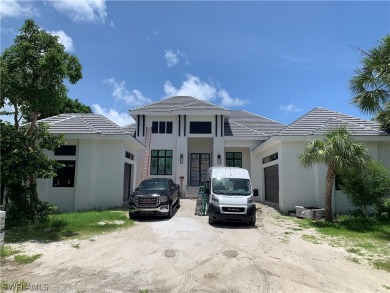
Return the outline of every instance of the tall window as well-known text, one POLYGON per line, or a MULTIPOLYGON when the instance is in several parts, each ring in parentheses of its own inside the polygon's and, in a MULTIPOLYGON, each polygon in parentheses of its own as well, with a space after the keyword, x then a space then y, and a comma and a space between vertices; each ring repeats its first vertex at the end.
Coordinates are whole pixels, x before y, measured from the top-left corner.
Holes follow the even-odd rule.
POLYGON ((226 152, 226 166, 229 167, 242 167, 242 153, 240 152, 226 152))
POLYGON ((57 172, 57 176, 53 178, 53 187, 74 187, 75 175, 75 167, 76 161, 72 160, 69 160, 65 161, 59 160, 58 162, 64 165, 62 168, 57 169, 56 174, 57 172))
POLYGON ((173 151, 171 150, 152 150, 151 153, 150 175, 172 175, 172 159, 173 151))
POLYGON ((54 155, 63 156, 75 156, 76 154, 76 146, 74 145, 64 145, 57 148, 54 151, 54 155))
POLYGON ((152 124, 152 133, 156 133, 165 134, 165 133, 170 134, 172 133, 172 122, 170 121, 167 122, 163 121, 153 121, 152 124))

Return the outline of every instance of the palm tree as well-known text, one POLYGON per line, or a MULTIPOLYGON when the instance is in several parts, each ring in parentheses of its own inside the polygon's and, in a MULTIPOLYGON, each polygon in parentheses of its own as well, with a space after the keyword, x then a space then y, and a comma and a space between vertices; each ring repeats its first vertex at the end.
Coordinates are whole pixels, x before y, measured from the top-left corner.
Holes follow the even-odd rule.
POLYGON ((325 203, 325 221, 333 221, 332 210, 332 193, 333 183, 337 172, 344 170, 348 167, 353 166, 361 167, 365 166, 368 157, 367 150, 363 145, 354 142, 346 128, 342 127, 338 127, 327 132, 324 139, 315 139, 306 146, 304 153, 299 156, 299 160, 304 167, 309 167, 317 163, 323 163, 327 165, 325 203))
POLYGON ((354 96, 350 102, 353 104, 363 112, 371 114, 379 113, 385 110, 386 104, 390 102, 390 35, 386 35, 378 46, 367 52, 362 50, 360 50, 365 57, 361 61, 362 67, 355 71, 356 75, 350 80, 350 88, 354 96))

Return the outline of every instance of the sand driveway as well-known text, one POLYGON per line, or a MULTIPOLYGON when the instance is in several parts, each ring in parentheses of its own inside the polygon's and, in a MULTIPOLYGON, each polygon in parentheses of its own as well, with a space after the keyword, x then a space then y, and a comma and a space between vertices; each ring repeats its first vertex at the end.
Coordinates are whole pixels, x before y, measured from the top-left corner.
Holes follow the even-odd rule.
POLYGON ((91 239, 56 242, 46 244, 34 243, 26 243, 11 245, 31 254, 43 253, 42 257, 31 264, 23 265, 7 262, 1 269, 1 279, 9 281, 16 280, 24 280, 42 291, 55 292, 224 292, 345 292, 390 292, 385 288, 390 285, 390 274, 374 269, 368 265, 351 262, 345 249, 332 247, 326 244, 313 244, 302 239, 303 234, 316 233, 310 230, 298 231, 292 221, 281 221, 275 209, 259 204, 257 227, 241 225, 221 225, 209 226, 207 217, 194 216, 196 200, 184 199, 182 205, 171 220, 150 219, 137 221, 134 227, 95 237, 91 239))

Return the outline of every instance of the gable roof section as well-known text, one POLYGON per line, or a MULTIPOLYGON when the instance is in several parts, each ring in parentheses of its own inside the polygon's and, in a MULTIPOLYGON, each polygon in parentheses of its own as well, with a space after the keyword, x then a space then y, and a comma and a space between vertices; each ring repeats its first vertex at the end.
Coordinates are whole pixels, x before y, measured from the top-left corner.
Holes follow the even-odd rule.
POLYGON ((282 136, 301 136, 326 134, 325 133, 329 130, 339 126, 345 126, 352 135, 387 135, 384 131, 380 130, 380 124, 375 122, 366 120, 356 117, 334 111, 319 107, 316 107, 287 126, 275 135, 282 136))
POLYGON ((50 128, 51 133, 78 134, 89 134, 112 135, 130 135, 127 131, 110 120, 102 115, 96 114, 81 114, 77 113, 75 114, 62 114, 37 121, 40 122, 44 122, 48 124, 50 128))
POLYGON ((131 124, 129 124, 122 127, 125 129, 126 133, 127 131, 131 136, 135 137, 136 135, 137 124, 135 123, 131 124))
POLYGON ((255 114, 242 110, 238 111, 232 111, 230 115, 229 119, 224 125, 224 132, 225 136, 241 137, 246 136, 271 136, 273 135, 285 127, 285 125, 281 123, 264 117, 259 115, 255 114))
POLYGON ((230 112, 230 110, 196 98, 187 96, 175 96, 163 100, 137 108, 130 110, 132 114, 146 113, 150 112, 159 113, 169 113, 183 111, 183 112, 200 111, 223 111, 230 112))

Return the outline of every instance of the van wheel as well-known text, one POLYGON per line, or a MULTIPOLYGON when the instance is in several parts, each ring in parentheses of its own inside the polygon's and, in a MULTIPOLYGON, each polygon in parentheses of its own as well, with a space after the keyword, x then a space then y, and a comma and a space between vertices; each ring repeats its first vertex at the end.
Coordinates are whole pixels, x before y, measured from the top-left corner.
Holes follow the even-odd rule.
POLYGON ((256 222, 256 216, 254 216, 254 219, 250 221, 249 222, 248 224, 252 226, 255 226, 256 222))
POLYGON ((209 224, 211 225, 215 224, 216 221, 213 219, 211 214, 209 212, 209 224))

